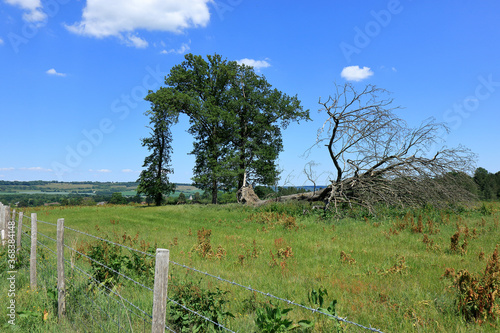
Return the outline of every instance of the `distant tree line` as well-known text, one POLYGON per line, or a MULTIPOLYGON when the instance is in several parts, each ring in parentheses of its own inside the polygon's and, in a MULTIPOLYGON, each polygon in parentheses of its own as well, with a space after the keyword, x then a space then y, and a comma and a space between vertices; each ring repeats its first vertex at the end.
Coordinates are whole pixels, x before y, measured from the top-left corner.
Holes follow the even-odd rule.
POLYGON ((500 199, 500 171, 494 174, 489 172, 485 169, 480 167, 475 170, 473 179, 477 186, 477 194, 480 200, 496 200, 500 199))
POLYGON ((42 206, 46 204, 49 204, 65 206, 86 205, 88 206, 95 205, 100 202, 104 202, 114 204, 127 204, 132 202, 136 203, 140 203, 144 200, 140 195, 132 196, 123 196, 119 191, 114 193, 96 193, 95 195, 81 194, 69 194, 65 195, 53 194, 24 194, 20 193, 10 194, 5 194, 0 196, 0 201, 4 204, 20 207, 29 207, 42 206))
POLYGON ((6 181, 0 180, 0 192, 34 191, 51 192, 61 192, 84 193, 93 193, 94 191, 105 192, 110 195, 115 192, 119 192, 136 188, 139 183, 133 182, 95 182, 91 181, 71 182, 47 181, 6 181))

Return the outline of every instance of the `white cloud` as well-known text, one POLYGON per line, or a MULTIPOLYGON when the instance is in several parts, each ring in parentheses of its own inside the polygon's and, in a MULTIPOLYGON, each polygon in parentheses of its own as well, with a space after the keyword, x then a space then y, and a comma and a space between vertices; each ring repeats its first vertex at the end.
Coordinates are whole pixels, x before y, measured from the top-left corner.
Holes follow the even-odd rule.
POLYGON ((0 168, 0 171, 8 171, 15 170, 15 168, 11 167, 3 167, 5 168, 0 168))
POLYGON ((53 68, 50 69, 45 72, 50 75, 60 76, 63 77, 67 75, 64 73, 60 73, 58 72, 53 68))
POLYGON ((111 173, 112 171, 108 169, 99 169, 101 170, 96 170, 96 172, 103 173, 111 173))
POLYGON ((125 173, 130 173, 135 172, 131 169, 123 169, 122 172, 125 173))
POLYGON ((355 81, 357 82, 365 79, 373 75, 374 74, 372 70, 368 67, 365 67, 361 68, 358 66, 347 66, 349 67, 344 67, 341 73, 341 77, 349 81, 355 81))
POLYGON ((0 39, 0 45, 3 45, 4 43, 3 39, 1 37, 0 39))
POLYGON ((395 72, 397 72, 397 69, 394 67, 390 68, 395 72))
POLYGON ((148 42, 142 38, 136 35, 128 34, 126 38, 125 43, 128 46, 133 46, 137 48, 145 48, 148 46, 148 42))
POLYGON ((189 44, 185 43, 184 43, 177 49, 163 50, 162 49, 161 54, 169 54, 173 53, 178 54, 183 54, 188 51, 190 50, 190 48, 189 44))
POLYGON ((35 171, 51 172, 54 170, 50 169, 46 169, 41 167, 21 167, 20 170, 35 171))
POLYGON ((148 43, 143 39, 131 33, 139 29, 144 29, 152 31, 167 31, 177 33, 191 27, 203 27, 207 25, 210 19, 208 4, 213 0, 186 0, 182 1, 174 0, 123 0, 119 1, 113 0, 87 0, 87 4, 83 11, 82 20, 66 27, 70 31, 74 33, 99 38, 114 36, 120 38, 129 46, 146 47, 148 43))
POLYGON ((37 22, 44 21, 47 16, 42 10, 41 0, 5 0, 5 2, 11 5, 17 6, 27 11, 23 15, 23 20, 30 22, 37 22))
POLYGON ((238 60, 237 61, 238 64, 244 64, 248 66, 254 67, 256 70, 260 70, 262 68, 266 68, 271 66, 270 63, 265 60, 257 60, 245 58, 244 59, 238 60))

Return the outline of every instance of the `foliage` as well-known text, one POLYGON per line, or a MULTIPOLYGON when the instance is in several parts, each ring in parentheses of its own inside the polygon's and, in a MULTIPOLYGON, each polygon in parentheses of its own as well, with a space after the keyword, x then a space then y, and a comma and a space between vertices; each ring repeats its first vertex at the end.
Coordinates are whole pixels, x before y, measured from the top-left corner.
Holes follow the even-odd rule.
POLYGON ((109 199, 109 203, 114 204, 124 204, 128 203, 128 200, 123 196, 121 192, 116 192, 114 193, 113 193, 110 200, 109 199))
POLYGON ((488 172, 486 169, 480 167, 475 170, 473 179, 478 188, 479 198, 483 200, 491 200, 500 199, 500 171, 494 174, 488 172))
POLYGON ((150 137, 141 139, 143 145, 152 153, 145 158, 143 165, 146 169, 141 172, 138 180, 139 184, 137 189, 137 193, 143 193, 149 198, 154 200, 156 206, 162 205, 163 199, 163 195, 167 195, 175 191, 175 184, 169 182, 168 178, 168 174, 172 173, 173 171, 169 164, 171 160, 172 148, 171 144, 172 136, 170 127, 178 120, 162 107, 158 105, 158 96, 151 94, 144 98, 152 104, 151 110, 144 113, 150 117, 150 137))
POLYGON ((177 199, 177 203, 182 204, 186 203, 186 198, 185 194, 181 192, 178 197, 177 199))
POLYGON ((234 317, 232 313, 224 310, 225 304, 228 303, 227 298, 228 291, 223 291, 218 288, 214 291, 207 290, 200 287, 201 281, 196 284, 192 282, 187 282, 179 284, 171 284, 169 287, 169 297, 180 305, 173 303, 170 307, 168 318, 168 325, 172 327, 176 332, 215 332, 223 330, 220 327, 213 324, 185 309, 181 305, 185 306, 208 318, 213 322, 221 325, 225 318, 234 317))
MULTIPOLYGON (((310 303, 320 311, 333 316, 337 316, 336 309, 337 300, 332 300, 326 309, 323 307, 325 296, 328 296, 328 291, 324 288, 319 288, 318 290, 312 289, 310 293, 308 293, 308 299, 310 303)), ((334 331, 338 333, 343 332, 343 329, 339 320, 334 318, 330 317, 328 318, 335 321, 334 331)))
POLYGON ((223 247, 219 245, 215 251, 213 250, 210 239, 211 234, 212 230, 203 228, 197 232, 198 236, 198 240, 197 245, 193 246, 193 251, 198 253, 201 257, 206 258, 212 258, 214 257, 220 259, 224 258, 226 255, 226 251, 223 247))
POLYGON ((447 270, 444 276, 452 276, 454 280, 451 288, 457 291, 456 298, 456 304, 461 315, 468 321, 474 321, 481 323, 489 319, 495 320, 500 314, 500 306, 498 300, 500 296, 500 263, 498 249, 499 246, 497 245, 485 268, 483 275, 479 276, 471 273, 466 270, 460 270, 456 275, 453 270, 447 270))
MULTIPOLYGON (((120 236, 114 234, 113 238, 116 244, 112 244, 106 241, 98 240, 88 244, 81 245, 81 252, 91 258, 90 263, 93 278, 102 286, 112 289, 119 281, 121 277, 120 274, 127 274, 142 278, 146 281, 151 281, 154 276, 154 258, 139 252, 134 251, 130 251, 128 255, 123 252, 123 247, 117 244, 122 244, 133 248, 137 248, 141 251, 147 253, 154 254, 156 250, 156 245, 152 246, 143 240, 139 240, 138 232, 133 238, 125 233, 120 236), (100 264, 104 264, 106 267, 100 264)), ((110 239, 109 235, 105 234, 103 239, 110 239)))
POLYGON ((185 114, 189 117, 191 126, 188 131, 194 136, 195 140, 191 154, 195 155, 194 184, 201 189, 211 191, 212 203, 217 203, 217 190, 227 191, 242 186, 245 173, 249 181, 264 184, 274 184, 279 176, 276 161, 279 153, 283 150, 281 134, 281 129, 286 127, 290 121, 309 119, 308 111, 303 111, 297 97, 290 97, 271 87, 264 77, 256 74, 253 68, 223 59, 220 55, 207 56, 206 61, 203 57, 187 54, 183 62, 173 67, 165 80, 166 87, 161 88, 147 97, 154 105, 153 109, 164 113, 175 122, 179 114, 185 114))
POLYGON ((281 309, 278 305, 273 305, 271 302, 271 306, 266 305, 264 308, 258 309, 256 311, 256 317, 255 322, 260 331, 264 333, 273 333, 291 331, 300 328, 309 328, 314 326, 310 321, 304 320, 299 321, 298 324, 294 324, 293 321, 285 318, 286 314, 293 310, 290 308, 281 309))

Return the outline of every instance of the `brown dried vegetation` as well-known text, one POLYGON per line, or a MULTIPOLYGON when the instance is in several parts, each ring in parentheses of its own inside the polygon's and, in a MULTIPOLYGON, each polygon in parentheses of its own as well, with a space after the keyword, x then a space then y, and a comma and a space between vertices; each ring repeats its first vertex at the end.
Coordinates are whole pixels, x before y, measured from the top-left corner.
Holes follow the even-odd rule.
POLYGON ((470 273, 466 270, 460 270, 456 275, 454 269, 447 269, 443 276, 453 278, 453 283, 450 288, 456 290, 456 303, 459 313, 468 321, 474 321, 481 324, 489 319, 495 320, 500 314, 500 306, 497 300, 500 295, 500 264, 498 250, 498 244, 487 264, 484 272, 482 276, 470 273))

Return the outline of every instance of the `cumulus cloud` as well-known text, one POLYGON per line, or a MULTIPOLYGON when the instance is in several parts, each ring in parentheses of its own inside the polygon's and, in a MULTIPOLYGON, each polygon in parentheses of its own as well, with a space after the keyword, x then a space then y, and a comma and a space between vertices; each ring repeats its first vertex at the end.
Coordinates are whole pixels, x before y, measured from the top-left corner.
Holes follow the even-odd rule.
POLYGON ((358 66, 347 66, 349 67, 344 67, 341 73, 341 77, 349 81, 355 81, 357 82, 365 79, 373 75, 374 74, 372 70, 368 67, 365 67, 361 68, 358 66))
POLYGON ((42 11, 42 7, 41 0, 5 0, 5 2, 11 5, 17 6, 27 11, 23 15, 23 20, 30 22, 37 22, 44 21, 47 17, 45 13, 42 11))
POLYGON ((173 54, 171 53, 178 54, 183 54, 188 51, 190 50, 190 48, 189 44, 185 43, 184 43, 177 49, 163 50, 162 49, 161 54, 173 54))
POLYGON ((45 72, 50 75, 60 76, 63 77, 67 75, 64 73, 60 73, 58 72, 53 68, 50 69, 45 72))
POLYGON ((70 31, 77 34, 100 38, 115 36, 124 41, 126 45, 138 47, 146 47, 148 42, 132 33, 140 28, 152 31, 165 31, 179 33, 188 28, 195 27, 203 27, 207 25, 210 19, 208 4, 212 0, 150 0, 146 1, 140 0, 87 0, 87 4, 83 11, 82 20, 66 27, 70 31))
POLYGON ((244 64, 248 66, 254 67, 256 70, 260 70, 262 68, 266 68, 271 66, 270 63, 265 60, 257 60, 245 58, 244 59, 238 60, 237 61, 238 64, 244 64))

